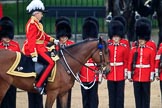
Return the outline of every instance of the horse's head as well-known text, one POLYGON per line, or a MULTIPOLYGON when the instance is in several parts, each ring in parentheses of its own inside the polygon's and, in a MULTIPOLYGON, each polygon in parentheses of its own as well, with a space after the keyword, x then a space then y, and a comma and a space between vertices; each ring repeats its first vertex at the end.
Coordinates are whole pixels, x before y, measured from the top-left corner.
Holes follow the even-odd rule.
POLYGON ((100 37, 98 41, 97 48, 92 54, 92 58, 95 63, 96 63, 99 68, 100 69, 105 70, 109 69, 109 64, 108 66, 109 62, 109 55, 106 41, 105 41, 100 37))

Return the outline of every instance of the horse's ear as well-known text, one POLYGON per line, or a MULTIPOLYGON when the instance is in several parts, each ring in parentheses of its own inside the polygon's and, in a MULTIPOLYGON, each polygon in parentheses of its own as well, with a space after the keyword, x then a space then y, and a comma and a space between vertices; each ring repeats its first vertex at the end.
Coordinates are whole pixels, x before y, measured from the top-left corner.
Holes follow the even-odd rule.
POLYGON ((102 37, 100 35, 99 40, 99 44, 102 44, 102 37))
POLYGON ((98 48, 101 49, 103 48, 102 41, 102 37, 99 37, 99 41, 98 48))

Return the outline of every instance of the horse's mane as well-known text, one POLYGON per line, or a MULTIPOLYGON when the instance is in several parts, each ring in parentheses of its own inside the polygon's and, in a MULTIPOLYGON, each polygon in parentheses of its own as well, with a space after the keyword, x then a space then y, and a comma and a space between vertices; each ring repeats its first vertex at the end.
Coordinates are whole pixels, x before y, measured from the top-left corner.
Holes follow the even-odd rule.
MULTIPOLYGON (((97 38, 88 38, 86 39, 81 41, 75 44, 73 44, 69 46, 66 47, 66 49, 72 48, 81 44, 82 44, 94 41, 99 41, 99 39, 97 38)), ((102 39, 103 44, 103 48, 104 48, 106 53, 108 53, 107 48, 107 42, 103 40, 102 39)))
POLYGON ((87 39, 86 39, 76 43, 77 44, 73 44, 66 47, 66 49, 74 47, 79 45, 82 44, 93 41, 98 41, 100 39, 96 38, 91 39, 93 38, 89 38, 87 39))

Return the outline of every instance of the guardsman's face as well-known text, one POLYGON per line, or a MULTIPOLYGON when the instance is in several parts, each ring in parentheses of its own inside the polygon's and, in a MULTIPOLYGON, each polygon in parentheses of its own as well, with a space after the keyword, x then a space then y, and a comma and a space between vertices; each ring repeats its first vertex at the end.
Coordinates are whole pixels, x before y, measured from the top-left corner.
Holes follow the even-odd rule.
POLYGON ((144 44, 145 46, 146 41, 143 39, 139 39, 138 42, 139 40, 139 45, 143 46, 144 44))
POLYGON ((65 44, 68 39, 68 37, 66 36, 61 36, 59 40, 61 44, 65 44))
POLYGON ((2 42, 6 44, 10 42, 10 39, 7 37, 3 37, 1 40, 2 42))
POLYGON ((119 43, 119 42, 121 38, 119 36, 115 35, 114 37, 113 35, 112 41, 113 39, 114 43, 119 43))

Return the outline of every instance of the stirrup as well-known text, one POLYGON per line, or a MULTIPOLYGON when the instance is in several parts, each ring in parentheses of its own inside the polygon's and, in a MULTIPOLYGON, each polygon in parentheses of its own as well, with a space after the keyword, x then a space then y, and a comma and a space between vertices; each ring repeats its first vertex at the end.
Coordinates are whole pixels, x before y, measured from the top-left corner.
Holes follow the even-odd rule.
POLYGON ((34 86, 34 90, 35 88, 36 92, 37 90, 40 95, 42 95, 46 93, 43 91, 45 91, 44 87, 40 86, 42 87, 36 87, 35 83, 33 84, 34 86))

